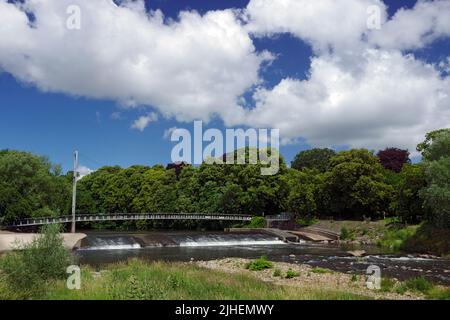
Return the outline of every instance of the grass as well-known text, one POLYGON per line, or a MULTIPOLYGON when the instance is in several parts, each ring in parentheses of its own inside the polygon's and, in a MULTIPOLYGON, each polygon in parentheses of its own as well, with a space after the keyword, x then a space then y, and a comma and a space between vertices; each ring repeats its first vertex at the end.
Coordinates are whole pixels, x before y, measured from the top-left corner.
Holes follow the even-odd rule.
POLYGON ((419 226, 406 226, 408 227, 401 228, 395 227, 387 229, 385 231, 382 238, 377 243, 378 246, 394 251, 398 251, 402 249, 405 242, 409 239, 414 236, 419 226))
POLYGON ((317 218, 313 217, 302 217, 297 219, 296 222, 298 225, 303 227, 315 225, 315 224, 319 223, 319 220, 317 218))
MULTIPOLYGON (((59 280, 48 282, 41 296, 33 298, 38 299, 73 300, 86 299, 111 300, 109 299, 126 300, 155 299, 160 300, 170 299, 213 300, 240 300, 293 299, 342 300, 367 299, 367 297, 342 291, 333 291, 306 287, 298 288, 267 283, 245 274, 230 274, 198 267, 194 265, 158 262, 150 263, 139 260, 132 260, 128 262, 109 265, 106 271, 100 276, 94 276, 92 267, 82 267, 81 290, 67 290, 65 281, 59 280)), ((5 287, 0 278, 0 299, 14 299, 14 295, 5 287)))
POLYGON ((450 300, 450 288, 447 287, 435 286, 424 277, 420 276, 418 277, 414 277, 402 282, 398 282, 390 278, 382 278, 381 283, 381 292, 395 292, 399 294, 404 294, 407 292, 419 293, 424 295, 427 299, 436 300, 450 300))
POLYGON ((329 269, 318 267, 316 267, 312 269, 311 270, 312 273, 321 274, 331 273, 333 272, 329 269))
POLYGON ((299 274, 291 269, 290 267, 286 273, 286 279, 289 279, 299 276, 299 274))
POLYGON ((270 269, 273 267, 273 263, 267 260, 268 259, 264 256, 263 256, 258 259, 252 261, 245 267, 248 269, 252 271, 258 271, 266 269, 270 269))
POLYGON ((349 229, 345 227, 342 227, 341 229, 340 238, 343 240, 347 240, 354 241, 356 238, 356 234, 355 230, 349 229))

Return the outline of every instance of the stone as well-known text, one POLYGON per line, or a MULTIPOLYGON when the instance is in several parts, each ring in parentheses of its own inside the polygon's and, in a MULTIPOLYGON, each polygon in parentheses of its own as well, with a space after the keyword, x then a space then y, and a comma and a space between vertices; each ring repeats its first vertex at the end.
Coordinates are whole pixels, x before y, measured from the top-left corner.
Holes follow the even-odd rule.
POLYGON ((366 253, 366 251, 364 250, 355 250, 351 251, 348 251, 346 252, 355 257, 361 257, 365 255, 366 253))

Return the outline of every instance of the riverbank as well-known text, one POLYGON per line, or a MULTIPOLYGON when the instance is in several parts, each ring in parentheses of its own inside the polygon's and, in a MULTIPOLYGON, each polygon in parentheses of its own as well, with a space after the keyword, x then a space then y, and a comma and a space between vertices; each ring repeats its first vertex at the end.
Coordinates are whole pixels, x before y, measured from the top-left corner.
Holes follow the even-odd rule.
MULTIPOLYGON (((387 286, 383 280, 382 290, 367 290, 364 277, 340 273, 320 268, 315 268, 305 265, 296 265, 285 263, 272 262, 272 268, 260 271, 251 271, 245 268, 251 260, 230 258, 208 261, 201 261, 182 263, 151 262, 135 259, 120 263, 106 265, 101 270, 86 266, 81 267, 81 290, 67 290, 65 280, 49 281, 38 295, 27 298, 37 299, 76 300, 80 299, 119 300, 151 300, 180 299, 199 300, 204 299, 221 300, 225 299, 238 300, 292 299, 301 300, 339 300, 384 299, 418 300, 433 297, 414 290, 405 290, 400 294, 393 289, 400 288, 403 284, 389 281, 387 286)), ((9 290, 5 286, 0 273, 0 299, 15 299, 20 293, 9 290)), ((449 298, 449 288, 433 286, 434 298, 449 298)))
MULTIPOLYGON (((13 250, 28 244, 32 242, 37 236, 40 236, 40 234, 32 233, 18 233, 6 231, 0 231, 0 253, 13 250)), ((62 233, 63 243, 66 248, 70 250, 74 249, 80 245, 82 239, 86 238, 86 234, 82 233, 62 233)))

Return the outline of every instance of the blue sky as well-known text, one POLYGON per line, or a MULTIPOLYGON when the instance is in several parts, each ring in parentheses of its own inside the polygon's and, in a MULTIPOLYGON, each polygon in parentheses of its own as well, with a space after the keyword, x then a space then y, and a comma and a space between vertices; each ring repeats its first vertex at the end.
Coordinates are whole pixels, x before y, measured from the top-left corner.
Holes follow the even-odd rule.
MULTIPOLYGON (((163 137, 165 130, 174 127, 192 129, 192 122, 177 121, 175 116, 163 117, 161 113, 162 107, 139 103, 133 108, 124 108, 120 101, 114 98, 99 99, 80 94, 76 96, 64 89, 45 92, 35 83, 24 83, 13 69, 6 64, 2 67, 0 54, 0 149, 6 148, 24 150, 47 156, 54 162, 61 164, 65 170, 70 170, 73 149, 79 150, 81 164, 92 169, 105 165, 119 165, 125 167, 135 164, 153 165, 157 163, 166 164, 170 161, 170 153, 174 144, 163 137), (149 124, 143 131, 131 129, 132 123, 139 117, 147 114, 150 110, 159 113, 158 120, 149 124)), ((303 39, 294 32, 282 32, 269 36, 250 36, 257 52, 269 51, 276 57, 269 65, 259 68, 258 72, 261 82, 257 85, 269 91, 285 79, 295 79, 297 84, 309 77, 312 57, 321 55, 307 38, 303 39)), ((181 10, 195 10, 203 14, 211 10, 221 10, 233 7, 238 8, 245 8, 249 1, 237 0, 217 1, 155 0, 146 2, 146 9, 161 9, 165 17, 176 19, 181 10)), ((450 56, 450 43, 447 36, 442 36, 419 48, 413 46, 397 49, 404 55, 411 52, 419 60, 424 63, 438 64, 450 56)), ((289 163, 298 151, 308 148, 316 143, 301 143, 302 135, 293 132, 291 138, 296 138, 297 142, 281 146, 281 152, 289 163)), ((400 1, 385 1, 390 18, 400 8, 412 9, 416 1, 408 0, 400 1)), ((330 146, 358 146, 358 142, 344 139, 330 142, 330 146)), ((223 119, 219 116, 212 119, 207 126, 224 129, 223 119)), ((244 94, 250 105, 255 103, 252 97, 255 91, 255 86, 249 88, 244 94)), ((309 141, 319 141, 319 134, 314 133, 309 141)), ((448 71, 442 71, 439 77, 445 81, 448 71)), ((326 131, 328 126, 324 123, 321 130, 326 131)), ((243 126, 250 127, 253 123, 249 121, 243 126)), ((71 68, 69 59, 67 69, 71 68)), ((328 144, 327 140, 319 145, 328 144)), ((399 117, 399 124, 404 121, 399 117)), ((288 129, 294 132, 291 125, 288 129)))

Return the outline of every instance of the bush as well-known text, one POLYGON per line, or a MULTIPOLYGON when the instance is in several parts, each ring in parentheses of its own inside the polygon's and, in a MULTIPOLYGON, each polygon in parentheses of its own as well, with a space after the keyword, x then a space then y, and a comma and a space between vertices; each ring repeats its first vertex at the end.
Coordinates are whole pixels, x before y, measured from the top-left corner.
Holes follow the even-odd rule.
POLYGON ((383 235, 382 239, 377 242, 378 246, 390 249, 394 251, 397 251, 403 248, 404 243, 408 241, 415 234, 418 227, 416 226, 407 226, 409 227, 398 229, 399 228, 388 230, 383 235))
POLYGON ((0 265, 1 275, 8 289, 16 294, 18 298, 29 298, 38 294, 44 290, 45 285, 49 280, 58 279, 63 279, 66 275, 66 268, 73 263, 70 253, 63 245, 62 238, 59 233, 60 229, 60 225, 50 225, 42 227, 41 235, 36 237, 31 243, 25 245, 21 244, 17 244, 14 251, 6 254, 0 261, 0 265))
POLYGON ((246 266, 246 268, 252 271, 258 271, 272 268, 273 266, 272 262, 268 261, 266 257, 264 256, 261 257, 251 262, 246 266))
POLYGON ((418 292, 425 294, 433 288, 433 286, 425 277, 421 276, 409 279, 402 284, 407 290, 418 292))
POLYGON ((248 227, 253 228, 264 228, 266 225, 266 219, 264 217, 256 216, 257 217, 252 217, 251 221, 248 227))
POLYGON ((274 271, 273 276, 276 277, 281 277, 282 273, 280 269, 278 268, 277 267, 274 271))
POLYGON ((292 268, 289 268, 286 274, 286 279, 289 279, 299 276, 299 274, 291 269, 292 268))
POLYGON ((342 227, 341 230, 340 238, 343 240, 350 240, 352 241, 356 239, 355 231, 345 228, 347 227, 342 227))
POLYGON ((299 218, 296 220, 296 223, 300 226, 304 227, 308 226, 311 226, 318 223, 319 221, 318 219, 314 217, 311 217, 307 216, 309 217, 305 217, 299 218))
POLYGON ((312 269, 311 268, 311 272, 319 274, 331 273, 332 271, 328 269, 324 268, 316 267, 312 269))

